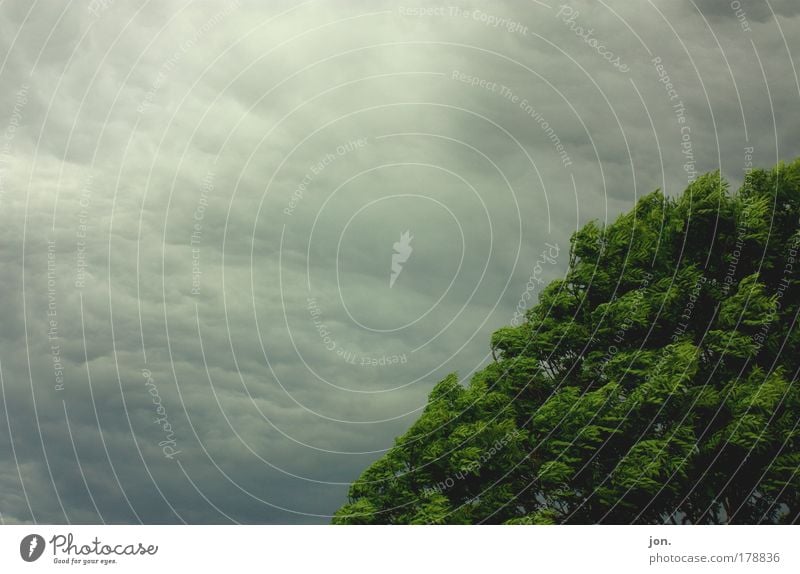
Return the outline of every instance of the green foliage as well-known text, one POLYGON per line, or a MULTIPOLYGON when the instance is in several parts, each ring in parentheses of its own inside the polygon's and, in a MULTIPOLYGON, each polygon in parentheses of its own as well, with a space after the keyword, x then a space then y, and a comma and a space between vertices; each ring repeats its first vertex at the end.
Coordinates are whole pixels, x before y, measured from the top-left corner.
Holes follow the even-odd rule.
POLYGON ((659 191, 643 197, 632 211, 606 226, 592 221, 573 235, 567 276, 548 285, 521 325, 498 330, 490 341, 496 360, 464 386, 452 374, 434 387, 421 418, 351 486, 348 503, 333 518, 339 524, 499 523, 520 524, 597 523, 775 523, 796 521, 800 510, 800 337, 795 323, 800 305, 797 253, 800 243, 800 161, 749 173, 741 189, 733 195, 718 172, 699 177, 679 198, 666 198, 659 191))

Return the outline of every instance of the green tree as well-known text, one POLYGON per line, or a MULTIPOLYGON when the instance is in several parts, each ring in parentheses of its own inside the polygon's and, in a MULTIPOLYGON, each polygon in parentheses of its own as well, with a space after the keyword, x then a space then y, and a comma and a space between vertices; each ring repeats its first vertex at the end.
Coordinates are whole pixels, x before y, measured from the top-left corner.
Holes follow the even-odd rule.
POLYGON ((373 464, 350 488, 349 502, 336 513, 334 523, 518 523, 775 523, 796 521, 800 512, 800 330, 796 325, 800 299, 797 252, 800 245, 800 161, 749 173, 740 191, 732 195, 718 172, 699 177, 680 197, 670 198, 657 191, 640 199, 634 209, 606 227, 592 221, 572 236, 568 275, 547 285, 521 325, 498 330, 490 341, 496 360, 463 387, 452 374, 434 387, 422 415, 385 456, 373 464))

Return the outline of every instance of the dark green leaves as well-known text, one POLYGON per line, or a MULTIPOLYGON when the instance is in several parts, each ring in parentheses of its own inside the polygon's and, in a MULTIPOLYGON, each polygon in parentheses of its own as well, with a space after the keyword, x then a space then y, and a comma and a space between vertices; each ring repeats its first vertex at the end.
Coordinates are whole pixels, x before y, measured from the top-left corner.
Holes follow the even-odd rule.
POLYGON ((592 221, 573 235, 569 270, 565 278, 547 285, 521 325, 497 330, 490 341, 495 361, 464 385, 452 374, 434 387, 422 416, 384 457, 374 463, 350 488, 350 501, 334 516, 335 523, 465 523, 488 522, 520 524, 587 523, 717 523, 792 522, 800 511, 800 356, 800 336, 795 321, 800 305, 797 252, 800 242, 800 161, 767 170, 750 171, 741 190, 732 197, 718 172, 699 177, 681 197, 671 199, 658 192, 642 197, 633 210, 606 227, 592 221))

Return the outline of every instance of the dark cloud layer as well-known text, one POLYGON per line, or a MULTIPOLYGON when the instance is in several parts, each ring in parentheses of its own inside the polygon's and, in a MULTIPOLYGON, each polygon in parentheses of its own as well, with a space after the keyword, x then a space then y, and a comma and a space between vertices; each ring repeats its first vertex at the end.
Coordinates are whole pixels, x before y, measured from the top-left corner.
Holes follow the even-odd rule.
POLYGON ((720 168, 735 186, 750 165, 768 165, 800 155, 796 109, 800 92, 794 60, 799 29, 795 2, 742 2, 744 17, 728 2, 518 2, 441 5, 387 2, 251 2, 56 5, 19 0, 0 6, 0 215, 0 255, 3 265, 0 344, 0 518, 4 522, 225 522, 278 523, 324 522, 345 499, 347 485, 414 421, 435 381, 455 370, 464 378, 488 362, 488 335, 534 301, 542 284, 564 274, 570 233, 590 219, 610 220, 656 187, 677 194, 696 173, 720 168), (540 259, 549 244, 559 247, 555 261, 540 259), (407 230, 411 252, 393 249, 407 230), (400 268, 392 284, 393 256, 400 268))
POLYGON ((772 21, 780 16, 790 18, 800 14, 800 4, 791 0, 687 0, 695 9, 712 18, 735 19, 739 21, 746 27, 748 21, 763 23, 772 21))

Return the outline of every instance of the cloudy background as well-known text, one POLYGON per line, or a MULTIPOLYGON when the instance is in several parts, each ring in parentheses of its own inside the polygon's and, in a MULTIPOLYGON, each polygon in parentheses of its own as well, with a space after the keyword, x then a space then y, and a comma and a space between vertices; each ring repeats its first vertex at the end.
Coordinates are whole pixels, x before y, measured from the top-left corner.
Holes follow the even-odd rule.
POLYGON ((534 301, 542 284, 565 273, 570 233, 590 219, 610 220, 655 188, 678 194, 695 174, 719 168, 735 187, 748 165, 766 166, 800 155, 800 85, 794 60, 800 56, 800 5, 793 0, 686 0, 456 3, 449 5, 365 1, 248 2, 35 2, 12 0, 0 3, 0 326, 0 520, 4 523, 325 523, 346 498, 347 486, 418 417, 433 384, 454 370, 464 379, 487 362, 489 335, 534 301), (411 253, 390 288, 393 247, 408 230, 411 253), (674 92, 658 80, 667 73, 674 92))

